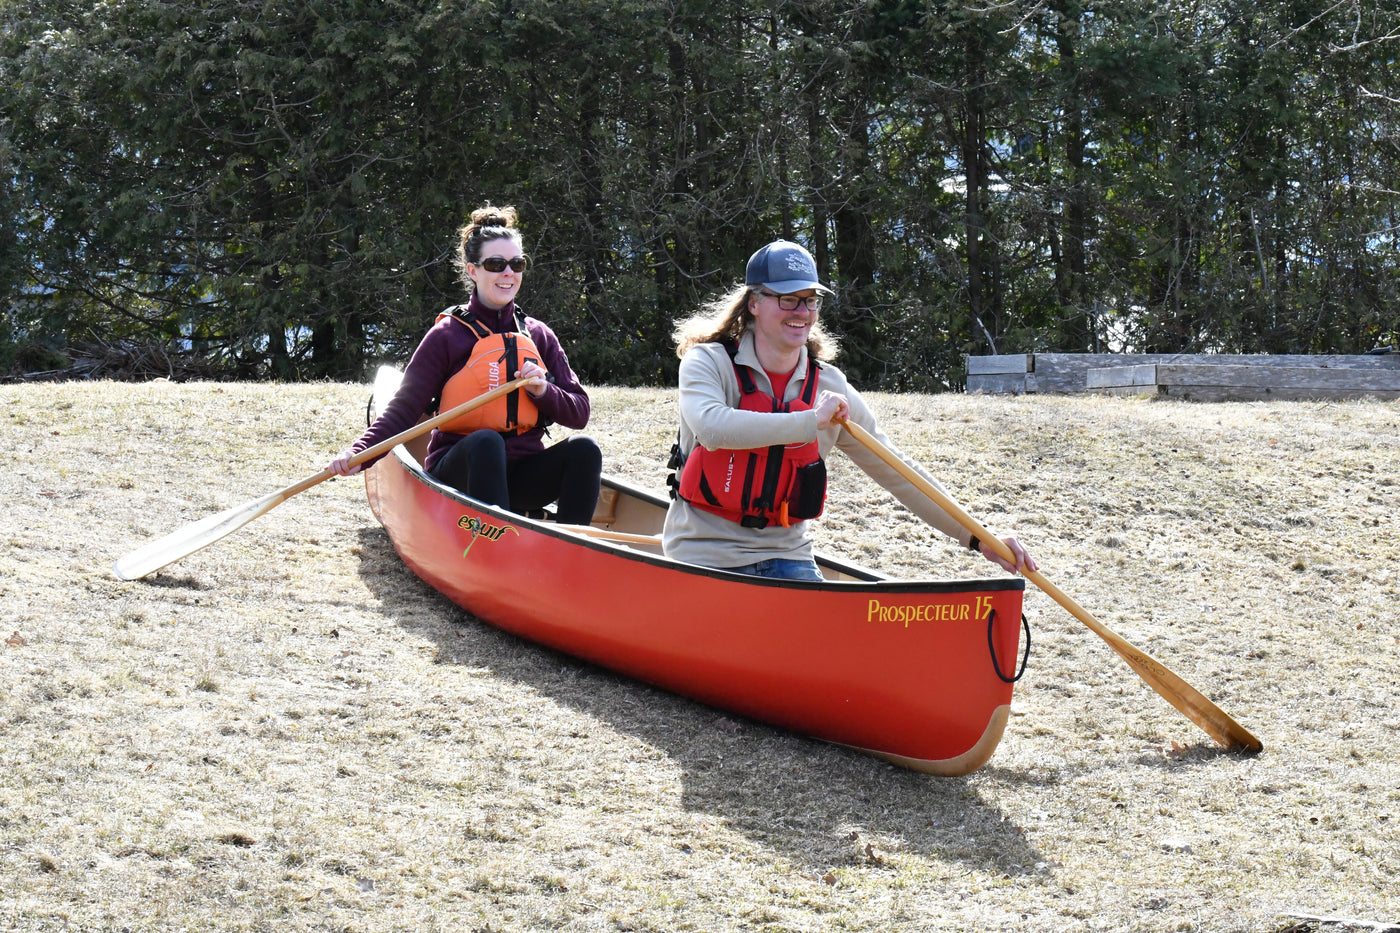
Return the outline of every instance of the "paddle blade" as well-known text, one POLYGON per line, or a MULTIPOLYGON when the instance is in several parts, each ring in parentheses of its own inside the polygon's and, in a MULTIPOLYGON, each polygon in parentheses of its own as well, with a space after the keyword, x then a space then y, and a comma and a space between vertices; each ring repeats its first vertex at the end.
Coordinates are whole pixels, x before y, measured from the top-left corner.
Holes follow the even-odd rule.
POLYGON ((1262 751, 1262 742, 1199 691, 1154 658, 1108 628, 1077 602, 1044 577, 1039 571, 1029 571, 1026 576, 1048 595, 1098 635, 1153 689, 1179 711, 1224 747, 1235 750, 1262 751))
POLYGON ((1117 644, 1110 642, 1129 665, 1168 702, 1189 719, 1198 725, 1219 744, 1227 749, 1260 752, 1264 743, 1201 693, 1153 658, 1129 646, 1127 652, 1117 644))
POLYGON ((280 491, 234 507, 191 524, 125 555, 116 561, 113 569, 121 580, 134 580, 143 577, 228 535, 262 515, 285 498, 285 491, 280 491))
MULTIPOLYGON (((122 557, 114 565, 115 575, 124 580, 138 579, 176 560, 217 541, 250 522, 287 499, 336 475, 327 468, 284 489, 197 522, 122 557)), ((448 421, 526 385, 529 379, 518 378, 416 425, 356 454, 349 462, 353 465, 360 465, 384 454, 393 448, 417 437, 448 421)))
MULTIPOLYGON (((1151 688, 1223 746, 1233 749, 1262 750, 1262 743, 1206 697, 1160 663, 1135 647, 1102 624, 1091 614, 1037 571, 1027 571, 1026 576, 1052 598, 1107 642, 1151 688)), ((849 433, 985 544, 991 547, 1005 560, 1014 561, 1014 556, 1005 544, 994 536, 947 495, 913 469, 870 433, 853 422, 845 421, 844 426, 849 433)))

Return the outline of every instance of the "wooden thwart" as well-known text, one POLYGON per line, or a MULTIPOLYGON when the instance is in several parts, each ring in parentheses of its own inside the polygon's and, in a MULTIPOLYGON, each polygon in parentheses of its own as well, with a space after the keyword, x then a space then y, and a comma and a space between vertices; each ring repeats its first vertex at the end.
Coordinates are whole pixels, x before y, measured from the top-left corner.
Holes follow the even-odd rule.
POLYGON ((558 527, 583 535, 622 543, 660 547, 662 539, 660 535, 645 535, 619 531, 587 525, 567 524, 560 524, 558 527))

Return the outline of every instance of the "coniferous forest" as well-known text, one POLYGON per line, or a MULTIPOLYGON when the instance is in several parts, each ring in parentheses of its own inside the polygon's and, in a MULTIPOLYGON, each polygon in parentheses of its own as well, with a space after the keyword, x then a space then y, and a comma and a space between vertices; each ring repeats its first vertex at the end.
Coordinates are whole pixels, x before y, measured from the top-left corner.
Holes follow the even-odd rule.
POLYGON ((586 382, 665 385, 674 375, 671 323, 740 278, 749 253, 779 235, 806 243, 839 297, 822 313, 843 344, 841 366, 864 387, 931 392, 961 384, 964 354, 1057 351, 1357 353, 1396 342, 1400 301, 1400 0, 1008 0, 767 0, 200 0, 0 0, 0 373, 61 369, 86 352, 161 359, 173 373, 241 379, 360 379, 382 360, 403 361, 440 309, 464 297, 450 259, 457 229, 481 203, 515 204, 532 261, 521 306, 555 327, 586 382))

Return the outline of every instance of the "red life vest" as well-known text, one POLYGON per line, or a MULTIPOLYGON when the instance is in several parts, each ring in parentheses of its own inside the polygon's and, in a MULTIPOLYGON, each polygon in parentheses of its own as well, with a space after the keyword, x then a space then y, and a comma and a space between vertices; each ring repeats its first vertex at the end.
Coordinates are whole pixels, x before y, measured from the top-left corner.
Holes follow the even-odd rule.
MULTIPOLYGON (((786 527, 793 522, 819 517, 823 509, 826 491, 826 471, 816 440, 801 444, 772 446, 747 450, 711 450, 699 445, 685 458, 676 493, 692 505, 749 527, 763 528, 773 523, 786 527)), ((820 367, 816 360, 810 357, 802 395, 787 404, 758 389, 748 367, 733 363, 741 388, 740 410, 767 412, 810 411, 816 394, 820 367)), ((726 343, 732 360, 738 347, 726 343)))
MULTIPOLYGON (((469 328, 478 338, 465 364, 450 377, 442 389, 439 410, 446 411, 510 381, 526 360, 542 365, 541 356, 521 319, 515 318, 516 331, 495 334, 472 314, 459 308, 453 308, 442 312, 437 318, 451 317, 469 328)), ((526 391, 518 389, 439 427, 447 433, 466 434, 483 429, 520 434, 532 429, 539 421, 537 406, 526 391)))

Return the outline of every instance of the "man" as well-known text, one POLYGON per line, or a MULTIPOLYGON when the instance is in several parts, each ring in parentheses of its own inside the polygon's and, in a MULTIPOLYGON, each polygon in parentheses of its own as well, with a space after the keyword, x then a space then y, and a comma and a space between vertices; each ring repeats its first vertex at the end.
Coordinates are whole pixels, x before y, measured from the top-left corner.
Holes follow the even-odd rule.
MULTIPOLYGON (((677 560, 759 576, 821 581, 807 524, 823 510, 826 487, 825 458, 835 445, 909 509, 950 537, 1014 573, 1038 568, 1014 536, 1003 539, 1016 557, 1014 565, 989 552, 941 508, 841 428, 848 418, 894 450, 877 428, 872 412, 833 364, 838 345, 819 323, 823 297, 834 293, 818 280, 814 258, 798 243, 779 239, 759 249, 747 262, 745 281, 676 326, 675 337, 681 362, 679 375, 680 429, 674 466, 678 471, 662 537, 665 553, 677 560)), ((899 456, 937 487, 937 483, 896 449, 899 456)))

